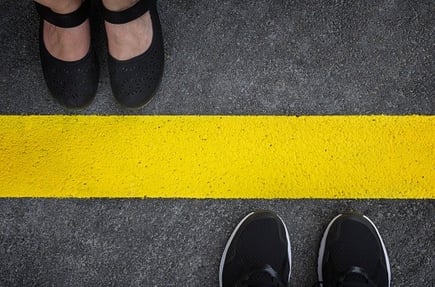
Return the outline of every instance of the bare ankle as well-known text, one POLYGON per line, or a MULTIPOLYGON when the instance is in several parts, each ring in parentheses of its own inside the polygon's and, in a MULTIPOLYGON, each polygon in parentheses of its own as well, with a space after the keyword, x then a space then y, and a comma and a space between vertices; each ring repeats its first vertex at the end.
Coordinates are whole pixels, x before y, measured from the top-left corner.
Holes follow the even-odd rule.
POLYGON ((88 53, 90 46, 90 31, 89 22, 88 20, 73 29, 69 28, 63 28, 57 27, 47 22, 44 23, 44 42, 47 49, 52 56, 64 61, 75 61, 83 58, 88 53))
POLYGON ((108 10, 115 11, 121 11, 131 7, 138 2, 140 1, 138 0, 103 0, 103 4, 108 10))
POLYGON ((115 58, 119 60, 126 60, 143 53, 150 47, 153 37, 153 30, 151 16, 149 11, 140 17, 128 23, 119 25, 106 22, 105 25, 108 39, 109 53, 115 58))
POLYGON ((38 3, 47 7, 48 7, 55 12, 61 14, 67 14, 73 12, 78 9, 81 5, 83 1, 81 0, 37 0, 38 3))

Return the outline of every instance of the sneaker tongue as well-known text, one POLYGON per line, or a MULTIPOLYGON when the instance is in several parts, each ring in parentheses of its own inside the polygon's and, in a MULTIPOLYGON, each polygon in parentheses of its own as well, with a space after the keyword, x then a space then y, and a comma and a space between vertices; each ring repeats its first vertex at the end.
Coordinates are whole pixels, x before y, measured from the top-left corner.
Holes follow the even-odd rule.
POLYGON ((360 267, 354 266, 350 268, 349 269, 346 274, 344 274, 340 281, 341 281, 341 285, 339 286, 348 287, 374 287, 374 285, 369 278, 366 271, 362 268, 360 267))
POLYGON ((367 280, 363 275, 355 273, 353 273, 348 275, 347 274, 345 281, 348 281, 356 283, 367 283, 367 280))
POLYGON ((266 266, 264 269, 260 269, 251 273, 249 276, 249 280, 246 281, 247 286, 252 287, 277 287, 282 286, 277 280, 276 276, 278 276, 274 270, 270 266, 266 266))
POLYGON ((249 281, 252 284, 256 284, 254 285, 248 285, 251 286, 273 286, 273 280, 270 274, 266 272, 262 271, 264 272, 257 272, 251 275, 249 281))
POLYGON ((351 273, 346 276, 345 280, 340 287, 371 287, 374 285, 370 285, 367 281, 366 277, 364 275, 356 273, 351 273))

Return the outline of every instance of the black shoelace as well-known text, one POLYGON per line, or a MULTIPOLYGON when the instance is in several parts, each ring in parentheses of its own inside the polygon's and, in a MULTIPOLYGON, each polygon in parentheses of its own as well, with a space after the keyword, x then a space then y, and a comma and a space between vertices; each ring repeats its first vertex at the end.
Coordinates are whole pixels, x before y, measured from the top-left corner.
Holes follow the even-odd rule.
POLYGON ((346 283, 351 282, 353 281, 348 279, 350 278, 348 277, 355 277, 355 275, 359 278, 358 282, 362 281, 363 280, 362 284, 366 284, 367 287, 377 287, 377 286, 369 277, 367 273, 363 268, 355 266, 351 267, 347 271, 342 273, 338 280, 337 286, 332 286, 332 284, 328 285, 327 283, 323 282, 317 282, 312 286, 315 287, 341 287, 346 286, 346 283))
POLYGON ((288 287, 280 280, 279 276, 275 270, 269 265, 266 265, 261 268, 256 269, 243 276, 236 284, 235 287, 288 287))

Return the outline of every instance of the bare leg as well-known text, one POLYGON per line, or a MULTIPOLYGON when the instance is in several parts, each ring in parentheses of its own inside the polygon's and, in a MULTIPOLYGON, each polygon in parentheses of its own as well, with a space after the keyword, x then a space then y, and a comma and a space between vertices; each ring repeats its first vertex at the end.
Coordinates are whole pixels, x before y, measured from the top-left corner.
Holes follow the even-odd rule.
MULTIPOLYGON (((148 12, 140 17, 130 22, 123 24, 112 24, 105 21, 105 25, 107 36, 110 55, 119 60, 125 60, 130 59, 143 53, 150 47, 153 36, 152 23, 150 13, 148 12)), ((103 0, 103 5, 108 9, 112 11, 122 11, 134 5, 139 0, 103 0)))
MULTIPOLYGON (((55 26, 45 21, 43 27, 44 42, 47 49, 51 55, 61 60, 68 61, 74 61, 83 58, 89 50, 90 44, 90 29, 89 20, 87 20, 78 26, 73 28, 63 28, 55 26)), ((80 7, 82 0, 37 0, 36 2, 48 7, 56 13, 63 14, 71 13, 80 7)))

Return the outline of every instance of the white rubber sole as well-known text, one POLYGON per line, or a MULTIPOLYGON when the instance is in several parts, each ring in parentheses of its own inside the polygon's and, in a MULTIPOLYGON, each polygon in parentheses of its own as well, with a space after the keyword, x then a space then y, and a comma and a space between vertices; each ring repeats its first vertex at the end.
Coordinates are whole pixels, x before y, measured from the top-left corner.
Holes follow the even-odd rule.
MULTIPOLYGON (((342 216, 342 214, 339 214, 331 220, 331 221, 328 225, 323 235, 320 246, 318 256, 318 278, 319 282, 324 282, 323 281, 323 278, 322 265, 324 254, 326 242, 326 239, 330 229, 333 224, 338 218, 342 216)), ((388 287, 390 287, 391 277, 391 272, 389 259, 386 248, 378 230, 374 223, 370 220, 367 216, 363 215, 364 218, 368 220, 375 230, 380 240, 383 250, 386 261, 386 265, 388 273, 388 287)), ((323 287, 323 284, 321 283, 320 286, 323 287)))
MULTIPOLYGON (((226 245, 220 262, 219 273, 219 287, 223 287, 223 281, 222 279, 223 269, 228 250, 236 234, 241 226, 249 217, 255 213, 256 212, 251 212, 242 219, 236 227, 232 233, 226 245)), ((289 261, 289 268, 288 281, 290 281, 291 271, 291 248, 289 234, 286 226, 284 222, 281 217, 277 215, 283 224, 285 229, 286 237, 288 245, 288 251, 287 249, 289 261)))

